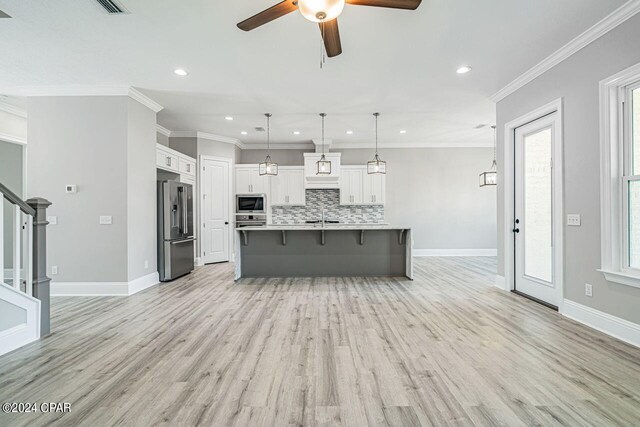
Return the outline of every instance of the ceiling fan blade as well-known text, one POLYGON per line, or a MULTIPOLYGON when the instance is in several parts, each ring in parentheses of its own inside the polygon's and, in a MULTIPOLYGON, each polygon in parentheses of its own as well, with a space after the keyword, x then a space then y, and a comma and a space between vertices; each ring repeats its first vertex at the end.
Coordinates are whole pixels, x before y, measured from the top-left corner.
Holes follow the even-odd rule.
POLYGON ((237 27, 245 31, 249 31, 290 13, 298 9, 297 4, 294 0, 285 0, 245 20, 237 24, 237 27))
POLYGON ((346 3, 353 5, 357 5, 379 7, 415 10, 420 6, 422 0, 346 0, 346 3))
POLYGON ((337 18, 327 21, 319 24, 320 30, 324 40, 324 43, 328 58, 329 57, 334 57, 340 55, 342 51, 337 18))

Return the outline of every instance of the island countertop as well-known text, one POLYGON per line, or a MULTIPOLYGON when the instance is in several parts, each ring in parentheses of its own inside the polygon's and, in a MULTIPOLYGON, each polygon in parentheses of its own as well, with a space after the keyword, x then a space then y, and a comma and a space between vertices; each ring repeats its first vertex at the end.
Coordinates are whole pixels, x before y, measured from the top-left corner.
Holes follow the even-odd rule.
POLYGON ((343 223, 339 224, 334 223, 322 225, 323 224, 296 224, 278 225, 256 226, 240 227, 236 228, 236 231, 288 231, 323 230, 327 231, 346 230, 409 230, 411 227, 392 225, 384 223, 374 223, 352 224, 343 223))

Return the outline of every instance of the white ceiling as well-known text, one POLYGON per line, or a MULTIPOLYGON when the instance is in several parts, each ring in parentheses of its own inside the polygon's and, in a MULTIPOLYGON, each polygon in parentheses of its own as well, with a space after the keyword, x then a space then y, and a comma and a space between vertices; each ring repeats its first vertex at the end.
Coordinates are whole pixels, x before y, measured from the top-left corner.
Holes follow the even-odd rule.
POLYGON ((474 129, 478 124, 494 122, 495 108, 487 98, 535 64, 623 4, 625 0, 425 0, 415 12, 347 5, 339 21, 344 54, 328 60, 321 71, 319 28, 295 12, 248 33, 236 29, 236 23, 273 4, 279 0, 121 0, 131 15, 108 16, 94 0, 0 0, 0 8, 14 18, 0 20, 0 94, 27 94, 37 86, 135 86, 166 108, 159 114, 159 123, 174 131, 200 131, 237 138, 246 143, 264 142, 264 134, 251 131, 256 126, 265 126, 263 112, 273 112, 272 140, 281 143, 303 143, 320 136, 318 112, 328 112, 326 137, 336 143, 363 144, 373 140, 373 111, 380 111, 380 135, 385 144, 488 144, 493 140, 490 128, 474 129), (465 76, 454 73, 461 64, 470 64, 474 70, 465 76), (178 66, 190 72, 184 79, 172 73, 178 66), (228 115, 234 116, 233 122, 223 119, 228 115))

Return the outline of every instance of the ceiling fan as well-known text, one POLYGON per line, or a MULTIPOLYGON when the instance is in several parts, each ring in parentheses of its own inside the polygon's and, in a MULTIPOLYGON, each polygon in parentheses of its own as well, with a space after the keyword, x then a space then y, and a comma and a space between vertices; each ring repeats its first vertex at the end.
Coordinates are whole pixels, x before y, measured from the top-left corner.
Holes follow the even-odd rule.
POLYGON ((328 56, 333 57, 340 55, 342 51, 337 18, 341 14, 346 3, 352 5, 414 10, 418 8, 422 0, 285 0, 237 24, 238 28, 249 31, 297 10, 308 20, 319 24, 325 47, 328 56))

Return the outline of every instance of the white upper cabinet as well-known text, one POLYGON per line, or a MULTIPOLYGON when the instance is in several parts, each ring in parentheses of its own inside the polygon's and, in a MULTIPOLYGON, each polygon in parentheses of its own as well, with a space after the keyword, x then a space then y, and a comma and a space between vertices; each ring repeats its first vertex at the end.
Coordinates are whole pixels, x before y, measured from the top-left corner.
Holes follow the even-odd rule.
POLYGON ((196 160, 170 148, 157 143, 156 148, 156 167, 163 170, 178 173, 182 176, 185 175, 195 177, 196 173, 196 160))
POLYGON ((340 184, 340 204, 345 205, 384 205, 385 201, 385 175, 377 174, 368 174, 365 166, 343 166, 341 171, 340 184))
POLYGON ((386 196, 385 198, 386 190, 386 175, 382 174, 368 174, 365 166, 364 175, 364 204, 383 205, 385 204, 386 196))
POLYGON ((305 205, 304 169, 301 167, 280 167, 277 176, 272 176, 270 180, 270 205, 275 206, 301 206, 305 205))
POLYGON ((268 190, 268 176, 259 176, 259 170, 258 166, 253 166, 240 165, 236 167, 236 194, 266 194, 268 190))

